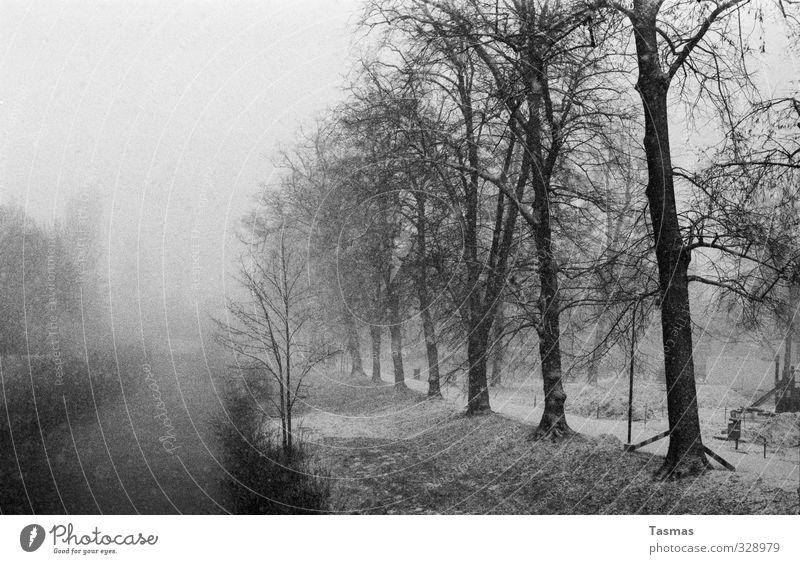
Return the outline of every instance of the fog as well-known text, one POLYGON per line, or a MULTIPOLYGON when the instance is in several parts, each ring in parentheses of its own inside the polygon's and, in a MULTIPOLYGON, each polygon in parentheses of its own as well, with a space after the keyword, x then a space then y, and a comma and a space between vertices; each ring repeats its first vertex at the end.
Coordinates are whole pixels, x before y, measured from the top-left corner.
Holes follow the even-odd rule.
POLYGON ((2 471, 2 512, 217 512, 222 461, 213 422, 224 398, 227 361, 215 346, 211 316, 224 318, 226 297, 241 293, 232 280, 241 256, 242 219, 263 186, 274 182, 273 163, 281 145, 290 143, 297 131, 340 98, 361 3, 320 1, 149 2, 54 0, 43 2, 3 2, 0 34, 0 205, 23 212, 28 222, 45 229, 66 223, 81 271, 82 295, 46 290, 54 310, 74 310, 78 315, 38 329, 50 319, 37 309, 36 267, 22 268, 26 256, 58 263, 62 252, 29 236, 4 240, 5 249, 22 258, 4 263, 4 281, 9 269, 21 271, 4 300, 20 304, 10 314, 25 340, 5 345, 2 368, 11 418, 27 410, 34 426, 16 420, 16 437, 3 435, 3 459, 22 461, 21 474, 12 477, 2 471), (64 433, 69 421, 78 454, 77 460, 64 433), (44 443, 32 442, 36 428, 43 429, 44 443), (36 384, 25 388, 26 372, 36 384), (189 478, 186 467, 199 469, 189 478))
POLYGON ((273 158, 281 142, 287 143, 300 126, 340 98, 359 2, 57 2, 5 2, 0 27, 0 122, 3 128, 0 168, 0 202, 17 204, 38 221, 62 218, 67 200, 88 193, 93 217, 102 235, 104 259, 118 326, 135 323, 139 306, 156 316, 166 303, 192 306, 196 300, 220 308, 231 263, 240 253, 235 235, 261 184, 272 182, 273 158))
POLYGON ((716 494, 703 441, 742 466, 744 488, 761 493, 762 476, 776 492, 764 512, 787 513, 796 479, 796 317, 800 309, 800 197, 796 185, 800 18, 760 4, 722 10, 724 22, 698 28, 711 3, 668 1, 652 53, 634 42, 630 15, 602 3, 389 0, 77 1, 2 2, 0 25, 0 290, 0 447, 0 513, 183 513, 482 512, 741 512, 732 490, 716 494), (668 489, 642 500, 647 487, 696 475, 700 494, 668 489), (550 480, 574 506, 522 485, 550 480), (739 439, 763 446, 765 463, 739 452, 739 439), (588 459, 599 452, 583 483, 564 478, 588 459), (603 482, 596 499, 579 488, 603 482), (733 433, 746 420, 752 435, 733 433), (665 442, 649 441, 656 428, 665 442))

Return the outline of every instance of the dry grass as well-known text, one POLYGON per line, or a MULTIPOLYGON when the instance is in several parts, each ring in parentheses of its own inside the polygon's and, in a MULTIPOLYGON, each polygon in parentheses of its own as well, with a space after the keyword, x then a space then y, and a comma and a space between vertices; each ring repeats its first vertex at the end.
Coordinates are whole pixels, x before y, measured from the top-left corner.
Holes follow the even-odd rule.
POLYGON ((305 423, 316 438, 316 451, 330 469, 333 486, 333 509, 340 512, 359 513, 637 514, 668 514, 793 513, 797 511, 797 495, 782 489, 773 489, 756 479, 721 471, 712 471, 698 478, 673 482, 654 482, 651 477, 663 460, 641 453, 623 454, 621 443, 615 438, 577 435, 566 442, 530 441, 531 427, 496 414, 466 419, 445 402, 427 400, 423 395, 407 392, 397 395, 391 387, 375 388, 363 383, 358 399, 349 397, 355 387, 327 384, 315 398, 318 409, 328 409, 324 416, 309 416, 305 423), (346 424, 332 425, 344 412, 353 417, 362 406, 369 416, 346 424))

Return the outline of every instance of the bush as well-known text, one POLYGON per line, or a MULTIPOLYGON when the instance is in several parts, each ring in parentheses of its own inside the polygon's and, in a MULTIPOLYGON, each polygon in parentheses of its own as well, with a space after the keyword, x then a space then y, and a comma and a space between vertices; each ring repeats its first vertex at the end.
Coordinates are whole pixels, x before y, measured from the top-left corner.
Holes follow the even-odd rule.
POLYGON ((239 389, 231 391, 226 401, 227 416, 223 415, 216 420, 217 432, 222 444, 223 458, 227 474, 223 485, 229 496, 233 512, 240 514, 313 514, 326 512, 329 506, 330 492, 329 474, 314 461, 300 440, 296 440, 291 458, 287 457, 282 450, 279 438, 270 430, 270 419, 259 405, 239 389))

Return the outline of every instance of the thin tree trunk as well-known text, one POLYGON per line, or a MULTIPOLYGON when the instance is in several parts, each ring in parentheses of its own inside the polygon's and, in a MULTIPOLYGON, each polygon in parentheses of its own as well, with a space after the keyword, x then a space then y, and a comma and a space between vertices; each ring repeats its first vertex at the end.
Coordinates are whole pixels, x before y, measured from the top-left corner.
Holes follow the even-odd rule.
MULTIPOLYGON (((598 382, 599 367, 603 354, 601 350, 604 341, 607 337, 608 323, 607 318, 608 302, 600 312, 593 334, 592 350, 587 369, 587 384, 595 386, 598 382)), ((609 261, 619 247, 620 237, 624 229, 625 215, 621 215, 614 220, 610 211, 606 209, 606 253, 609 261)), ((614 270, 613 263, 605 262, 598 266, 597 272, 602 284, 609 284, 614 278, 614 270)), ((625 197, 623 210, 627 210, 631 200, 631 182, 625 181, 625 197)), ((617 188, 613 184, 607 170, 604 178, 607 188, 607 199, 611 201, 611 191, 617 188)))
MULTIPOLYGON (((292 431, 291 408, 290 403, 287 407, 287 415, 286 419, 287 433, 287 437, 286 454, 288 459, 291 460, 293 453, 292 431)), ((290 400, 292 398, 287 398, 290 400)))
POLYGON ((285 454, 287 448, 288 438, 286 420, 285 386, 283 381, 281 378, 280 391, 281 396, 280 401, 280 407, 281 429, 282 450, 285 454))
POLYGON ((350 376, 354 378, 364 378, 366 376, 363 370, 363 364, 361 355, 360 340, 353 316, 348 312, 344 312, 344 322, 346 334, 346 347, 351 360, 351 369, 350 376))
POLYGON ((404 369, 402 355, 402 330, 400 326, 393 325, 390 327, 391 351, 393 364, 395 385, 399 387, 405 387, 404 369))
POLYGON ((488 333, 491 327, 491 322, 487 315, 482 301, 479 282, 483 266, 478 258, 478 220, 479 176, 480 164, 478 153, 477 131, 474 121, 473 101, 466 77, 462 71, 458 73, 458 86, 464 123, 467 146, 467 161, 473 170, 464 178, 465 198, 464 256, 467 273, 467 287, 471 289, 467 303, 468 310, 467 317, 468 321, 467 332, 468 382, 467 415, 476 415, 490 411, 490 402, 487 385, 486 360, 488 333))
POLYGON ((427 262, 427 223, 425 206, 426 200, 424 192, 416 191, 417 211, 417 251, 418 257, 417 274, 415 278, 425 340, 428 365, 428 397, 441 398, 438 352, 435 327, 430 310, 430 301, 428 291, 427 262))
MULTIPOLYGON (((291 384, 290 345, 287 339, 286 348, 286 367, 285 365, 286 377, 285 406, 284 408, 285 430, 285 434, 284 453, 290 461, 292 457, 292 432, 291 407, 292 403, 291 388, 291 384)), ((288 320, 285 328, 289 336, 288 320)), ((288 305, 287 312, 288 314, 288 305)))
POLYGON ((783 376, 785 380, 791 376, 791 368, 793 364, 792 340, 793 324, 790 320, 788 324, 786 334, 784 340, 785 359, 783 376))
POLYGON ((290 324, 290 307, 291 291, 288 279, 288 268, 286 256, 285 237, 285 229, 282 228, 280 242, 282 286, 282 292, 284 305, 283 328, 285 343, 285 397, 284 414, 286 431, 285 436, 284 451, 287 459, 291 460, 292 455, 291 404, 292 400, 291 395, 291 388, 292 344, 290 324))
POLYGON ((491 345, 492 357, 492 369, 490 383, 490 387, 498 387, 502 385, 502 375, 505 353, 505 348, 501 343, 505 321, 502 302, 498 306, 493 329, 493 337, 491 345))
POLYGON ((382 383, 381 372, 381 337, 382 329, 380 325, 372 324, 370 328, 372 359, 372 370, 371 381, 374 383, 382 383))
POLYGON ((602 343, 602 334, 600 328, 598 327, 594 330, 594 335, 592 346, 593 347, 587 369, 587 384, 594 386, 598 384, 598 376, 600 356, 599 349, 602 343))
POLYGON ((792 367, 794 363, 793 358, 793 347, 794 325, 795 327, 794 319, 800 300, 798 289, 794 286, 790 286, 789 291, 789 309, 786 326, 786 333, 784 339, 784 346, 785 360, 783 374, 784 379, 790 378, 792 373, 792 367))
POLYGON ((393 365, 395 386, 399 388, 406 388, 402 352, 402 327, 399 312, 398 298, 393 291, 388 295, 389 305, 390 324, 389 328, 391 353, 393 365))
POLYGON ((692 348, 691 318, 687 275, 691 254, 684 246, 677 215, 669 140, 667 95, 670 77, 660 69, 656 25, 657 10, 640 9, 634 25, 639 68, 638 90, 642 99, 645 119, 645 133, 644 144, 648 169, 648 182, 646 190, 653 230, 661 296, 661 320, 665 362, 668 414, 671 433, 667 457, 659 474, 663 477, 675 477, 702 472, 708 465, 702 441, 698 412, 692 348))
POLYGON ((427 396, 433 398, 441 398, 439 362, 438 361, 438 346, 436 340, 435 328, 428 308, 422 309, 423 328, 425 340, 429 374, 428 380, 429 386, 427 396))

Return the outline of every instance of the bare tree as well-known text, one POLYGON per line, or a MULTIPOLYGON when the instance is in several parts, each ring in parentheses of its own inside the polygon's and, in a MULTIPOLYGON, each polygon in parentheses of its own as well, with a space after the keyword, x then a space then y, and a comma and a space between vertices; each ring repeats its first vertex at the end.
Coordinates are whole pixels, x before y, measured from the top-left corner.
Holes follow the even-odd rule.
POLYGON ((699 85, 718 83, 722 78, 720 59, 713 57, 714 46, 707 47, 708 42, 724 43, 726 17, 749 0, 733 0, 704 2, 684 1, 667 3, 662 0, 635 0, 631 3, 600 0, 595 7, 607 7, 625 15, 629 19, 635 41, 638 76, 636 87, 641 100, 645 127, 644 146, 648 171, 647 196, 659 277, 662 335, 664 350, 670 433, 670 444, 661 475, 673 477, 695 474, 704 470, 708 464, 702 440, 698 413, 692 344, 691 317, 689 298, 689 269, 691 251, 682 233, 675 193, 674 176, 669 135, 669 92, 676 75, 700 77, 699 85), (702 57, 694 57, 698 53, 711 56, 716 65, 704 65, 702 57))
MULTIPOLYGON (((694 218, 681 215, 675 192, 676 170, 673 166, 669 135, 670 87, 678 82, 680 94, 696 90, 698 100, 704 99, 722 118, 723 123, 731 124, 735 95, 754 90, 746 62, 747 49, 742 30, 743 8, 752 4, 756 22, 763 19, 764 4, 741 0, 688 1, 638 0, 623 2, 601 0, 594 5, 598 8, 609 8, 625 15, 630 23, 635 41, 638 76, 636 87, 641 101, 645 126, 644 147, 648 170, 647 197, 659 277, 662 335, 664 348, 670 431, 670 445, 665 462, 659 473, 663 478, 701 473, 708 465, 701 437, 697 405, 688 284, 693 281, 716 286, 734 292, 742 291, 741 281, 723 273, 718 279, 689 273, 692 252, 699 249, 714 249, 723 253, 737 254, 741 250, 735 235, 731 245, 702 230, 694 218)), ((786 11, 796 3, 774 2, 785 19, 790 19, 786 11)), ((678 176, 687 178, 692 176, 679 171, 678 176)))
POLYGON ((278 400, 268 393, 267 398, 274 407, 280 419, 282 447, 287 458, 291 458, 293 450, 293 409, 306 378, 316 367, 338 353, 327 344, 314 322, 318 318, 313 307, 314 295, 305 275, 306 268, 299 252, 286 242, 286 225, 284 219, 273 232, 277 239, 271 247, 251 247, 247 260, 240 271, 240 284, 249 297, 245 300, 228 302, 228 311, 231 317, 230 322, 218 321, 220 342, 235 354, 243 369, 266 375, 278 387, 278 400))

